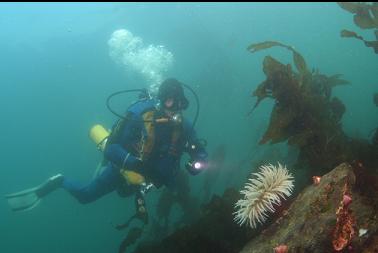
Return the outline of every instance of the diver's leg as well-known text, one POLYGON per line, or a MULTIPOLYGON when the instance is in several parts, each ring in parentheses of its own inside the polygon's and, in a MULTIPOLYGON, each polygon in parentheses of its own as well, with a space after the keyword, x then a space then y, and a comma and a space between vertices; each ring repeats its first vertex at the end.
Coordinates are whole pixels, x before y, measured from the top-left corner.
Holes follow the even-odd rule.
POLYGON ((103 172, 98 176, 91 181, 87 186, 83 186, 65 178, 62 187, 74 196, 80 203, 84 204, 92 202, 109 193, 115 190, 123 183, 122 178, 118 171, 111 166, 107 166, 103 172))
POLYGON ((63 175, 59 174, 50 178, 42 184, 35 187, 18 192, 6 195, 5 197, 7 200, 13 211, 23 211, 32 209, 37 206, 41 199, 52 192, 61 187, 64 179, 63 175))

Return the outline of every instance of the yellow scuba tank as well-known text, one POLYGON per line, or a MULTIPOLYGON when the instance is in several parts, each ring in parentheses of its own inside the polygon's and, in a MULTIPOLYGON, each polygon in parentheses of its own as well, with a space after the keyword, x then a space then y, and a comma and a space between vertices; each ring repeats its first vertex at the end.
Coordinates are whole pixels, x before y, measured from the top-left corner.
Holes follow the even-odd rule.
POLYGON ((89 135, 92 140, 93 140, 99 150, 104 151, 105 145, 106 145, 107 137, 109 136, 109 132, 101 125, 97 124, 90 129, 89 135))
MULTIPOLYGON (((106 145, 107 139, 110 134, 102 125, 96 124, 90 129, 89 134, 89 135, 92 140, 96 145, 99 150, 104 151, 106 145)), ((145 182, 145 178, 140 174, 136 172, 125 169, 121 169, 120 172, 125 179, 128 183, 133 185, 137 185, 141 184, 145 182)))

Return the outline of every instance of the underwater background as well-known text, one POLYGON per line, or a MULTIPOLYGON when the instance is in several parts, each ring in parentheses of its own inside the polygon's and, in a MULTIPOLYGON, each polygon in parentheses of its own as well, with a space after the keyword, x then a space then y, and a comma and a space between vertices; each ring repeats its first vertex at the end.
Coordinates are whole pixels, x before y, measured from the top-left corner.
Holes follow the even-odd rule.
MULTIPOLYGON (((143 48, 153 47, 151 52, 170 53, 167 57, 165 69, 157 69, 163 77, 174 77, 192 87, 200 98, 200 113, 196 128, 198 136, 207 139, 209 156, 222 146, 226 155, 223 170, 215 173, 212 192, 221 195, 225 189, 232 186, 241 189, 256 162, 262 159, 272 162, 280 161, 289 165, 295 161, 295 154, 288 154, 287 143, 258 145, 268 123, 274 100, 264 100, 251 116, 246 116, 256 101, 250 94, 265 78, 262 69, 262 59, 269 54, 285 63, 292 63, 291 53, 281 48, 274 48, 252 54, 245 49, 251 44, 273 39, 292 46, 305 58, 309 68, 317 68, 324 74, 341 74, 351 85, 336 87, 332 92, 347 106, 342 121, 343 130, 351 137, 367 139, 378 124, 377 109, 372 100, 372 94, 378 91, 378 59, 371 48, 364 47, 360 41, 340 38, 340 29, 358 30, 361 35, 371 39, 372 34, 357 28, 350 15, 334 3, 0 3, 0 72, 1 144, 0 194, 3 195, 37 185, 58 172, 83 182, 89 181, 102 156, 87 135, 90 127, 98 123, 110 128, 117 118, 106 109, 105 101, 110 93, 131 88, 148 88, 154 82, 139 67, 117 61, 123 56, 109 42, 117 30, 124 29, 143 40, 137 46, 143 48)), ((91 204, 82 205, 62 190, 45 198, 38 207, 29 212, 13 213, 4 198, 0 203, 0 252, 14 253, 27 252, 47 253, 80 252, 116 252, 127 231, 114 230, 115 225, 122 222, 134 212, 133 198, 123 199, 114 192, 91 204)), ((202 200, 205 173, 190 178, 191 194, 202 200)), ((137 94, 127 94, 115 101, 117 109, 121 111, 136 99, 137 94)), ((148 193, 147 206, 153 216, 160 190, 148 193)), ((195 99, 186 91, 191 103, 186 116, 193 119, 195 112, 195 99)), ((146 61, 156 60, 152 53, 146 61)), ((173 214, 179 215, 179 208, 173 214)))

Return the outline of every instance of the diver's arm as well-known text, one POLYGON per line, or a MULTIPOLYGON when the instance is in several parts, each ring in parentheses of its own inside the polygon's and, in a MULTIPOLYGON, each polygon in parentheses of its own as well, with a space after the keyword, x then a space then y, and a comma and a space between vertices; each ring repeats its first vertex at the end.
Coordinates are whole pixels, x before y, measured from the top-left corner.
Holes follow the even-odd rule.
POLYGON ((127 168, 132 170, 137 168, 137 166, 141 164, 141 160, 134 156, 128 152, 119 144, 111 144, 106 147, 104 154, 107 160, 111 161, 114 164, 119 168, 127 168))
POLYGON ((207 168, 208 162, 208 154, 205 148, 205 144, 198 139, 196 135, 196 131, 191 127, 193 126, 186 123, 185 131, 187 134, 187 143, 185 149, 185 150, 189 155, 191 159, 186 165, 186 169, 188 170, 190 174, 195 175, 199 173, 203 170, 207 168))
POLYGON ((140 121, 137 120, 136 117, 132 117, 126 122, 121 122, 122 125, 114 128, 105 148, 104 153, 105 158, 114 164, 119 168, 135 169, 141 164, 141 160, 134 156, 129 151, 124 148, 124 144, 131 139, 130 136, 133 136, 140 128, 140 121))

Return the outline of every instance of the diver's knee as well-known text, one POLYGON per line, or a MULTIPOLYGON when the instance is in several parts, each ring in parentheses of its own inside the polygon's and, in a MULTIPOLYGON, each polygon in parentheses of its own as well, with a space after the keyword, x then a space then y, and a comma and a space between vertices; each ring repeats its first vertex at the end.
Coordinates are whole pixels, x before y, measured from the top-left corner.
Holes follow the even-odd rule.
POLYGON ((97 198, 96 196, 87 191, 82 191, 81 194, 80 194, 76 196, 78 201, 79 201, 80 204, 88 204, 94 202, 97 198))

